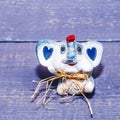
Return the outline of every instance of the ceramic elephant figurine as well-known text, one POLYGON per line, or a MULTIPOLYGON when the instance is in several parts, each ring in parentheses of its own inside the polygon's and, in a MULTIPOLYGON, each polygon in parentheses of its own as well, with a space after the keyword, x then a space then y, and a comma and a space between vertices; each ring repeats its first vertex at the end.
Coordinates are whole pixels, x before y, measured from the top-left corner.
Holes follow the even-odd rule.
MULTIPOLYGON (((92 72, 94 68, 100 64, 101 59, 103 51, 102 43, 94 41, 84 42, 80 43, 75 41, 75 37, 73 35, 66 37, 66 41, 60 41, 58 42, 50 40, 42 40, 37 44, 36 51, 37 56, 40 63, 42 65, 48 68, 48 69, 51 73, 56 74, 56 71, 59 70, 64 71, 64 72, 69 74, 81 72, 89 76, 85 78, 87 79, 83 81, 78 81, 78 84, 84 89, 82 89, 84 93, 90 93, 93 91, 94 87, 94 79, 92 76, 92 72)), ((58 94, 62 95, 71 94, 80 94, 79 90, 78 89, 75 85, 73 81, 72 81, 67 78, 64 81, 60 80, 59 84, 58 82, 57 90, 58 94)))

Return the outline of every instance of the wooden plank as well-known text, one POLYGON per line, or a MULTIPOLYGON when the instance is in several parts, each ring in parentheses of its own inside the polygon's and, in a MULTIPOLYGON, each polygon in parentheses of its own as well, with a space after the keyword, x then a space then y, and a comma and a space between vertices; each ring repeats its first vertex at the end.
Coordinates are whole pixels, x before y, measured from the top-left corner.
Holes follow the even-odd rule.
POLYGON ((36 1, 30 0, 0 0, 0 41, 37 41, 41 39, 46 39, 64 40, 66 35, 71 34, 76 34, 78 40, 94 39, 98 39, 102 41, 119 41, 120 35, 119 33, 120 29, 120 13, 119 15, 120 7, 120 1, 118 0, 105 0, 107 1, 94 0, 88 1, 90 0, 69 0, 69 3, 67 0, 61 1, 52 0, 54 1, 45 0, 47 1, 41 0, 34 0, 36 1))
MULTIPOLYGON (((69 103, 71 104, 59 104, 60 98, 57 98, 50 102, 48 105, 49 108, 53 108, 56 110, 48 110, 42 107, 42 105, 37 111, 36 109, 37 107, 35 103, 36 101, 33 103, 30 102, 30 97, 33 92, 32 89, 34 89, 36 85, 35 83, 32 83, 32 79, 39 80, 38 72, 40 75, 41 73, 47 76, 48 74, 43 72, 47 69, 38 67, 38 62, 35 53, 35 47, 36 43, 0 43, 0 109, 0 119, 3 120, 22 120, 37 120, 42 118, 44 120, 48 120, 46 119, 53 120, 55 119, 60 120, 72 119, 75 120, 82 119, 89 120, 90 118, 88 109, 86 103, 80 98, 81 99, 76 99, 72 102, 69 103)), ((104 53, 102 61, 100 66, 96 68, 96 72, 94 72, 94 76, 96 79, 96 89, 94 94, 93 97, 89 98, 92 104, 92 105, 94 112, 94 118, 92 119, 99 120, 103 119, 108 120, 114 120, 112 119, 119 120, 120 118, 120 88, 119 84, 120 76, 120 42, 103 42, 104 48, 104 53)))

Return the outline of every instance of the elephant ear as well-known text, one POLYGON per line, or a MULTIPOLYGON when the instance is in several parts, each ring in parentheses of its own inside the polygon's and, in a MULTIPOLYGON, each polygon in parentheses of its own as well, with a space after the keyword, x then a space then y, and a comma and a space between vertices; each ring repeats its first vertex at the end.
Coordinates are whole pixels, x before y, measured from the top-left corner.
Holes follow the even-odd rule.
POLYGON ((56 45, 54 44, 55 42, 51 40, 42 40, 37 44, 36 49, 36 53, 39 61, 41 65, 48 67, 50 69, 52 65, 51 62, 53 58, 54 46, 56 45))
POLYGON ((83 44, 84 48, 83 46, 83 52, 85 53, 83 53, 92 64, 94 68, 95 67, 99 65, 102 57, 103 51, 103 47, 101 43, 99 42, 94 41, 90 41, 83 44))

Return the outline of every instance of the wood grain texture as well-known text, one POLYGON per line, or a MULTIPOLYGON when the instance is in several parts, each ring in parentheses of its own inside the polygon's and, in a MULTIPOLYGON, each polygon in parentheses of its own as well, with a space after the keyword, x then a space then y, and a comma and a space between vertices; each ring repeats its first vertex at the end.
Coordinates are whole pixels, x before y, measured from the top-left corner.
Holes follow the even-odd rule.
MULTIPOLYGON (((37 111, 36 109, 37 107, 35 103, 36 101, 33 103, 30 102, 30 97, 33 92, 32 90, 35 88, 36 84, 32 83, 32 79, 39 80, 38 72, 40 76, 42 74, 43 74, 47 76, 47 72, 45 72, 45 68, 38 68, 39 63, 38 62, 35 53, 35 49, 36 43, 28 42, 30 43, 0 43, 0 120, 41 120, 39 119, 46 120, 81 120, 88 120, 93 118, 90 118, 88 109, 86 103, 80 98, 81 99, 76 99, 72 102, 69 104, 60 104, 58 99, 57 98, 50 102, 48 105, 49 108, 54 108, 57 110, 48 110, 42 107, 42 105, 37 111)), ((120 87, 119 83, 120 77, 120 42, 102 42, 104 47, 104 52, 102 61, 100 66, 95 69, 94 74, 93 74, 96 79, 96 89, 94 94, 93 97, 89 98, 92 104, 93 109, 94 111, 94 115, 93 119, 96 120, 119 120, 120 118, 120 87)))
POLYGON ((55 96, 56 98, 48 104, 48 108, 53 108, 56 110, 48 110, 41 106, 37 111, 37 106, 35 103, 41 96, 41 95, 32 103, 30 102, 30 98, 36 85, 32 80, 38 80, 45 77, 49 76, 47 69, 39 65, 36 57, 35 50, 36 42, 42 39, 51 39, 61 41, 65 39, 68 34, 75 34, 78 41, 84 41, 90 39, 97 40, 101 41, 104 47, 104 52, 102 61, 100 65, 94 70, 93 75, 96 79, 96 88, 94 94, 88 95, 93 107, 94 115, 93 120, 120 120, 120 87, 119 83, 120 77, 120 33, 120 1, 118 0, 69 0, 69 2, 66 0, 61 1, 55 0, 49 1, 51 0, 0 0, 0 120, 49 120, 89 120, 90 118, 88 108, 84 100, 78 97, 72 102, 63 104, 59 103, 60 99, 58 95, 55 96))
POLYGON ((37 41, 41 39, 48 38, 46 39, 64 40, 66 35, 70 34, 74 34, 76 35, 78 40, 94 39, 98 39, 101 41, 119 41, 120 35, 119 33, 120 29, 120 1, 118 0, 103 0, 105 1, 97 0, 69 0, 69 2, 66 0, 62 1, 52 0, 53 1, 45 0, 0 0, 0 41, 37 41))

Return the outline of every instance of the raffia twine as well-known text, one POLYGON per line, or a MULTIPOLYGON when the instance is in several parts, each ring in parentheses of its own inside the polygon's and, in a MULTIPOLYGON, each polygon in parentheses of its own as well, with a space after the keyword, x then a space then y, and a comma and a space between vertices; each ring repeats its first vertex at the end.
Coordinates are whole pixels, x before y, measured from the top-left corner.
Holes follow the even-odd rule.
POLYGON ((45 93, 43 97, 43 102, 44 104, 46 100, 46 96, 53 82, 54 81, 60 78, 64 81, 64 80, 68 79, 70 80, 74 80, 77 82, 74 82, 74 83, 83 97, 84 97, 88 105, 91 116, 92 118, 93 114, 93 111, 90 103, 88 99, 85 95, 83 91, 81 91, 81 88, 78 83, 79 81, 82 82, 88 79, 89 78, 88 74, 85 74, 87 73, 80 71, 82 72, 68 73, 67 73, 61 70, 56 70, 56 75, 54 76, 49 77, 41 80, 42 81, 39 81, 37 86, 32 96, 31 97, 33 102, 39 92, 40 88, 43 84, 46 84, 46 89, 45 93), (50 85, 49 83, 50 81, 50 85))

